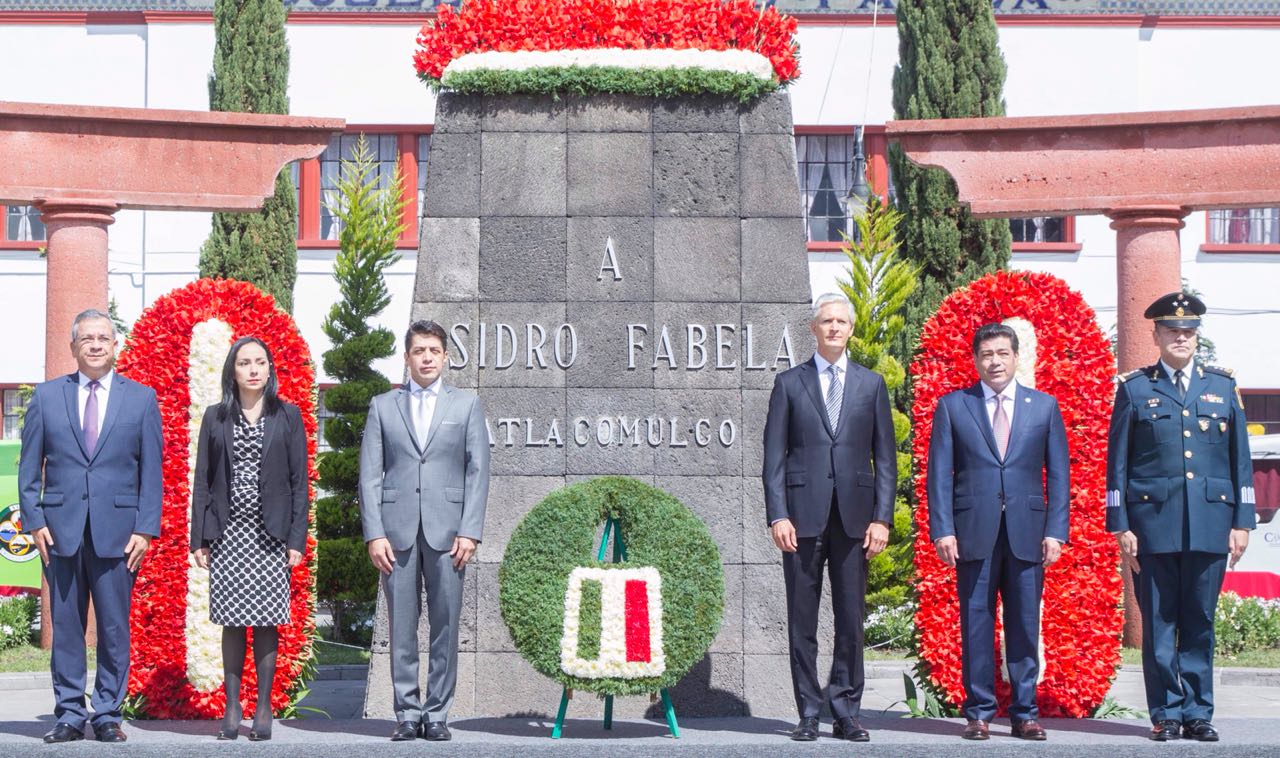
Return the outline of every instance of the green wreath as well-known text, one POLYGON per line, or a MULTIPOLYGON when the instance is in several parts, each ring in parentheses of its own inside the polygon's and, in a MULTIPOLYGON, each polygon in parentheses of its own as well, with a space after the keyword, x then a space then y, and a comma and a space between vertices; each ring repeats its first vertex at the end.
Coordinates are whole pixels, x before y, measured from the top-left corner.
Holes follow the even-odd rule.
MULTIPOLYGON (((674 685, 705 655, 720 627, 724 598, 724 578, 718 550, 703 522, 672 495, 629 477, 606 476, 557 490, 534 507, 518 525, 507 547, 499 574, 501 612, 519 652, 536 670, 569 688, 605 695, 649 694, 674 685), (651 676, 583 676, 567 673, 562 666, 562 643, 566 635, 566 596, 575 568, 655 570, 660 578, 660 651, 665 663, 662 672, 651 676), (619 525, 626 556, 621 562, 596 561, 601 525, 612 519, 619 525)), ((588 657, 602 647, 601 583, 583 582, 576 616, 581 622, 577 648, 588 657)))

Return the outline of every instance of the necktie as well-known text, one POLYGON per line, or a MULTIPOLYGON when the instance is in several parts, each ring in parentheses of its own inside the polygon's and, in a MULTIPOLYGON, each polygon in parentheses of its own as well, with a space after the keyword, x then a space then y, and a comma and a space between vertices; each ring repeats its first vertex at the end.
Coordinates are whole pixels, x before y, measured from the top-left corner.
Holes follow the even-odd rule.
POLYGON ((1182 370, 1177 370, 1174 375, 1175 383, 1180 399, 1185 399, 1186 390, 1185 375, 1182 370))
POLYGON ((830 377, 826 399, 826 407, 828 418, 833 435, 837 432, 838 423, 842 401, 843 390, 836 365, 831 365, 828 369, 830 377))
POLYGON ((420 446, 425 446, 427 434, 429 427, 429 420, 428 397, 430 393, 426 390, 420 390, 415 393, 417 397, 417 404, 415 416, 415 432, 420 446))
POLYGON ((87 454, 92 456, 94 452, 98 438, 99 431, 98 418, 98 401, 96 395, 96 390, 100 386, 98 380, 91 380, 88 385, 88 397, 85 405, 82 426, 83 437, 87 454))
POLYGON ((993 421, 993 432, 1001 459, 1005 457, 1008 446, 1010 434, 1010 423, 1003 404, 1004 399, 1003 395, 995 395, 996 406, 993 421))

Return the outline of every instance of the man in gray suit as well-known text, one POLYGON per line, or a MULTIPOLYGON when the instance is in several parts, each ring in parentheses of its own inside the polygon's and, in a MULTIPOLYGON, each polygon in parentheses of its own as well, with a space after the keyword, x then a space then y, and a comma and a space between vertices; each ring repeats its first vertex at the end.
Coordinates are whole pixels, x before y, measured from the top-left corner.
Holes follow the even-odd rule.
POLYGON ((476 394, 447 385, 440 376, 448 362, 446 331, 434 321, 415 321, 405 336, 405 362, 412 380, 404 387, 383 393, 371 400, 361 448, 360 493, 363 533, 372 562, 382 574, 390 624, 391 669, 397 725, 392 741, 412 740, 419 736, 436 742, 451 739, 446 719, 455 692, 458 636, 465 568, 481 539, 488 490, 489 442, 482 405, 476 394), (421 593, 425 579, 430 632, 428 673, 425 703, 420 693, 417 633, 421 593))

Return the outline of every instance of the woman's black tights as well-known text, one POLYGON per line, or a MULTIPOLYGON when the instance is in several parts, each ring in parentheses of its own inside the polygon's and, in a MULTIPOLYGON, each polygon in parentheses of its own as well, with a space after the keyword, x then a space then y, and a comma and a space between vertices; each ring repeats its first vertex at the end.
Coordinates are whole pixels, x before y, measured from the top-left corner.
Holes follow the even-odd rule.
MULTIPOLYGON (((259 731, 270 730, 272 714, 270 699, 276 667, 278 643, 278 629, 274 626, 255 626, 253 650, 258 682, 257 702, 253 728, 259 731)), ((227 704, 224 719, 224 728, 234 729, 241 719, 240 692, 247 646, 246 627, 223 627, 222 638, 222 649, 224 673, 224 688, 227 704)))

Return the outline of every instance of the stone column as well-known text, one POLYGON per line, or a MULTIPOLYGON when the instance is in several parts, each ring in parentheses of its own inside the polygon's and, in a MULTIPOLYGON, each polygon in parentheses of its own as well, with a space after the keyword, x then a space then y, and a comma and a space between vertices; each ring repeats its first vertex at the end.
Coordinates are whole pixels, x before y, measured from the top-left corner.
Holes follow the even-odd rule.
MULTIPOLYGON (((1151 337, 1151 323, 1143 315, 1146 308, 1158 297, 1181 289, 1179 230, 1183 228, 1188 209, 1175 205, 1152 205, 1117 208, 1108 213, 1112 227, 1117 233, 1117 362, 1120 373, 1155 363, 1159 353, 1151 337)), ((1123 570, 1125 615, 1123 645, 1140 648, 1142 642, 1142 621, 1130 572, 1123 570)))
MULTIPOLYGON (((47 231, 46 322, 45 379, 73 372, 77 366, 70 350, 70 328, 75 316, 87 308, 97 308, 105 312, 108 306, 108 229, 119 206, 109 201, 68 198, 47 198, 36 202, 47 231)), ((41 646, 47 649, 52 645, 52 627, 47 622, 50 610, 47 584, 42 580, 41 603, 42 607, 41 646)), ((97 644, 92 615, 85 641, 90 645, 97 644)))

